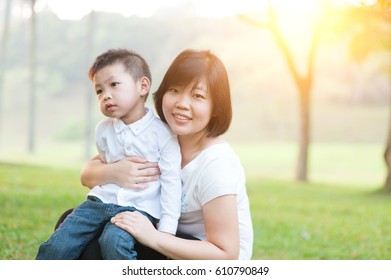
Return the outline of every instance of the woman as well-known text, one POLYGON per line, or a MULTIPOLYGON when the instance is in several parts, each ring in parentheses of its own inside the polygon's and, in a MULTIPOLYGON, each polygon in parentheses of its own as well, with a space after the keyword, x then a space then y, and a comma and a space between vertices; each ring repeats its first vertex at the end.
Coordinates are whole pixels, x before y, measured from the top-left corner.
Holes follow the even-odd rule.
MULTIPOLYGON (((209 51, 186 50, 177 56, 167 71, 160 86, 154 96, 155 107, 160 118, 170 126, 174 133, 178 135, 182 156, 182 213, 179 221, 178 232, 193 236, 200 240, 191 240, 157 231, 150 222, 136 212, 124 212, 112 218, 112 223, 130 233, 142 244, 172 259, 250 259, 252 254, 253 232, 248 199, 246 193, 244 172, 240 161, 230 147, 221 137, 230 127, 232 113, 229 83, 226 70, 221 60, 209 51)), ((136 158, 129 158, 113 164, 104 164, 96 158, 86 165, 81 175, 82 184, 90 188, 96 185, 111 182, 130 188, 147 187, 146 182, 156 179, 156 165, 136 158)))

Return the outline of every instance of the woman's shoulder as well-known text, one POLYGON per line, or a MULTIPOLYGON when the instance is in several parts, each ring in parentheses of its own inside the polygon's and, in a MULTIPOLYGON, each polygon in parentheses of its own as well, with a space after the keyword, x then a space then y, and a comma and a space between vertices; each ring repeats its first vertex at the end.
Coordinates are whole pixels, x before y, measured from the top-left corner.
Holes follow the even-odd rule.
POLYGON ((221 176, 223 172, 230 176, 226 177, 230 177, 234 174, 229 174, 230 171, 233 171, 235 175, 239 169, 240 170, 243 168, 240 160, 230 145, 226 141, 222 141, 210 145, 203 150, 189 163, 182 169, 183 176, 199 177, 207 177, 213 175, 213 177, 217 176, 221 176))
POLYGON ((237 194, 241 193, 241 189, 245 186, 245 176, 243 167, 239 159, 234 151, 228 143, 223 143, 219 144, 213 145, 206 149, 199 159, 198 166, 194 166, 197 174, 197 183, 196 192, 201 204, 205 204, 212 199, 227 194, 237 194))
POLYGON ((207 162, 212 162, 218 160, 220 160, 228 162, 235 162, 240 163, 240 160, 236 153, 230 145, 230 144, 224 141, 210 145, 205 149, 204 149, 200 155, 202 157, 202 161, 207 162))
POLYGON ((210 146, 203 151, 196 159, 195 163, 193 167, 201 174, 207 177, 212 176, 221 176, 222 174, 226 174, 226 178, 239 175, 243 169, 240 159, 235 152, 231 146, 226 142, 222 142, 210 146))

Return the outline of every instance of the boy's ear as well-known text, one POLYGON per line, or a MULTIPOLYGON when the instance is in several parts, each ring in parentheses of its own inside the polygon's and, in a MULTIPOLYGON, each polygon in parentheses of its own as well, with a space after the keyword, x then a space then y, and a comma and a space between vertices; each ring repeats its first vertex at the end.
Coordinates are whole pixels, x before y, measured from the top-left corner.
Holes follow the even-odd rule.
POLYGON ((140 96, 144 96, 148 94, 150 89, 150 80, 146 77, 142 77, 139 81, 139 86, 138 84, 140 91, 140 96))

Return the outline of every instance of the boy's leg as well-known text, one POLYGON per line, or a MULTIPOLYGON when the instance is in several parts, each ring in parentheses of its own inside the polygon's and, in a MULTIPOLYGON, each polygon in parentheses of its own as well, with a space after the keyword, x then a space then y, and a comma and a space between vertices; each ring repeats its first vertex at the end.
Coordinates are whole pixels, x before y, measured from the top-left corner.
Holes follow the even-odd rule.
MULTIPOLYGON (((133 260, 137 259, 137 253, 135 247, 136 241, 132 235, 126 231, 116 226, 109 221, 105 227, 99 239, 99 243, 101 248, 101 252, 103 259, 107 259, 128 260, 133 260)), ((133 207, 128 207, 118 206, 113 216, 118 213, 126 211, 137 211, 145 215, 152 223, 155 219, 147 213, 142 211, 140 211, 133 207)))
POLYGON ((137 253, 134 249, 136 241, 133 236, 126 231, 116 226, 109 221, 106 225, 99 239, 99 243, 100 245, 102 258, 108 260, 137 260, 137 253))
POLYGON ((104 213, 107 205, 101 202, 102 201, 89 199, 73 210, 59 227, 47 241, 41 244, 36 259, 42 259, 53 260, 58 259, 62 260, 67 259, 77 259, 86 246, 94 237, 100 225, 110 219, 104 215, 104 213))
MULTIPOLYGON (((88 244, 81 254, 79 258, 79 260, 102 260, 100 246, 98 242, 98 238, 99 238, 102 232, 105 225, 106 224, 102 224, 98 230, 96 235, 95 236, 88 244)), ((73 208, 66 210, 60 217, 55 226, 55 230, 58 230, 57 229, 66 218, 74 209, 75 208, 73 208)))

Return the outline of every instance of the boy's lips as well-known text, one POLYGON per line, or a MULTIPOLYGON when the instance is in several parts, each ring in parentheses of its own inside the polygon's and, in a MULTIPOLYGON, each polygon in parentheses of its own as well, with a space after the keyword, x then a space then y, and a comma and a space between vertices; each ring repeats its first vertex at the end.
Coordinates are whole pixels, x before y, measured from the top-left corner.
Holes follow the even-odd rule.
POLYGON ((106 110, 109 111, 113 111, 115 109, 116 105, 112 104, 106 104, 105 107, 106 110))

